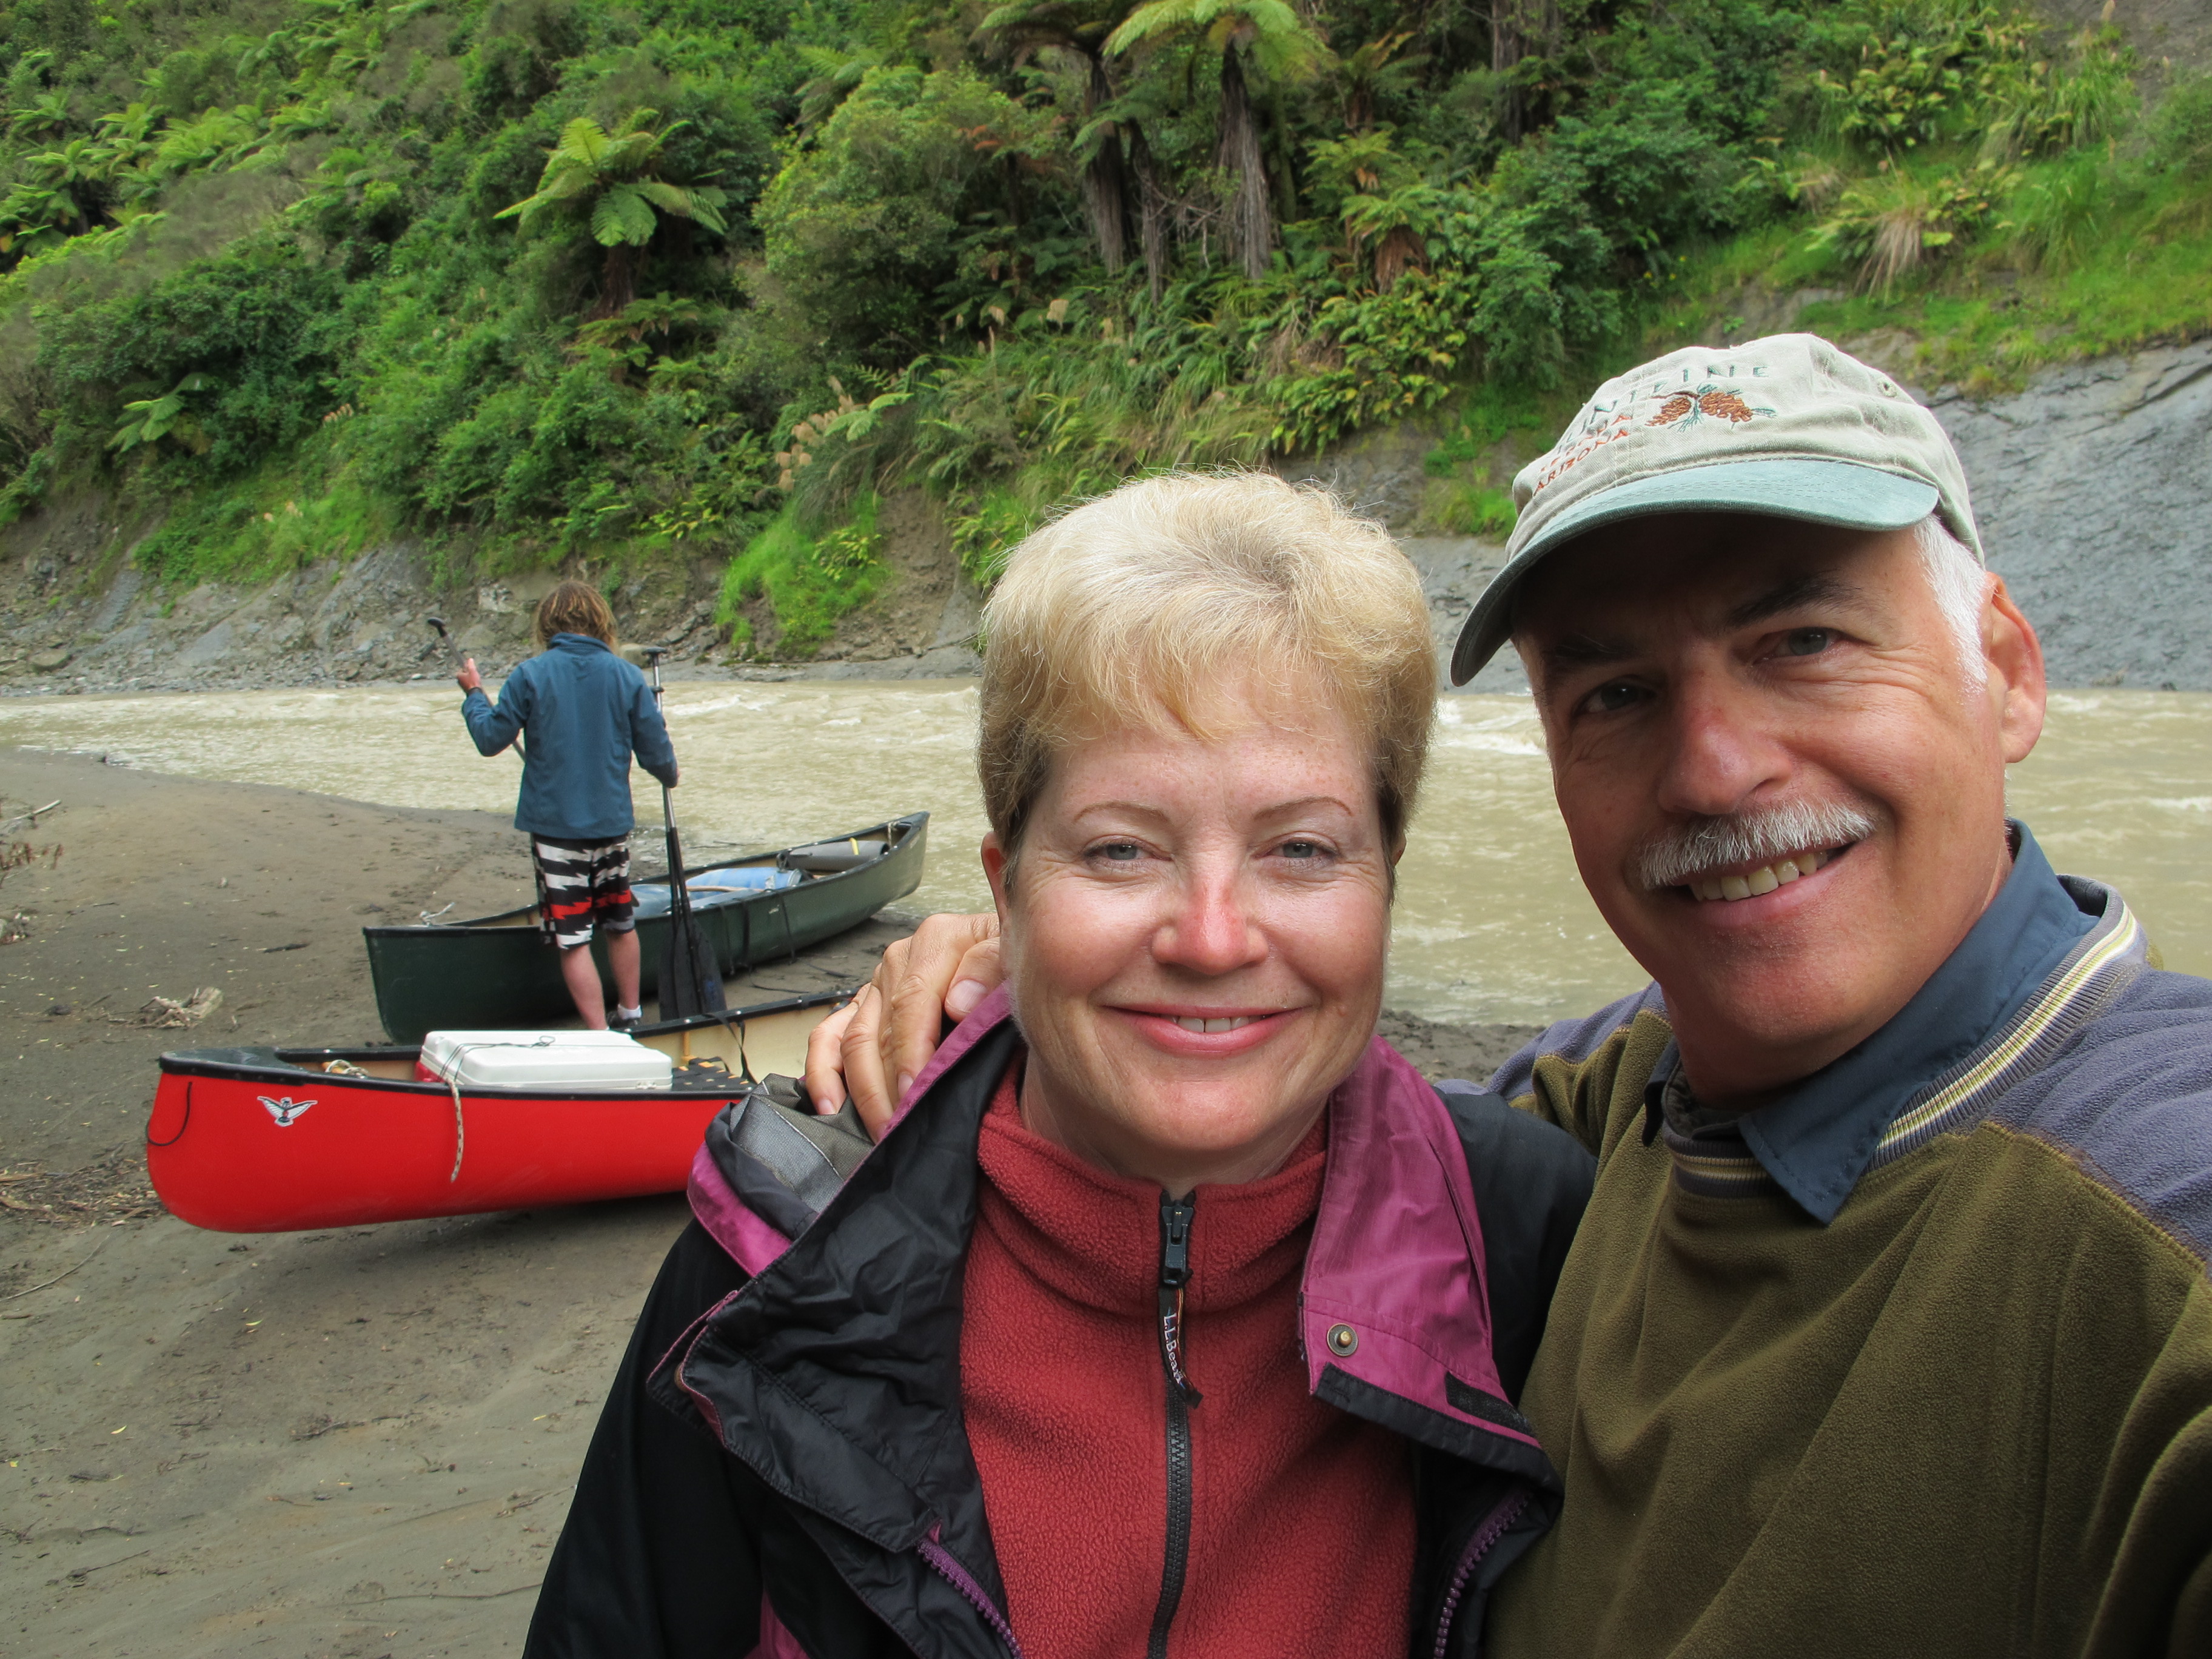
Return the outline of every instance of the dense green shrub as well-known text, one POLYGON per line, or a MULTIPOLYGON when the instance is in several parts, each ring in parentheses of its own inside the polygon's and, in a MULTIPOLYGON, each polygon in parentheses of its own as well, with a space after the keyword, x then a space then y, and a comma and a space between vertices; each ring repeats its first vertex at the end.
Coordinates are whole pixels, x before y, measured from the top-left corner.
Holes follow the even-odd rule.
POLYGON ((989 9, 840 0, 426 0, 390 9, 362 0, 15 0, 0 8, 0 518, 92 481, 170 515, 141 556, 170 580, 330 556, 405 526, 455 562, 641 561, 664 549, 728 558, 723 618, 736 628, 765 596, 779 652, 810 651, 883 577, 872 503, 901 484, 938 494, 964 567, 988 581, 1006 545, 1060 505, 1148 467, 1261 462, 1409 418, 1440 434, 1428 512, 1438 526, 1498 534, 1510 520, 1501 469, 1590 374, 1681 338, 1728 333, 1756 289, 1846 289, 1805 320, 1845 334, 1903 321, 1923 334, 1929 369, 1984 384, 2059 356, 2212 327, 2212 83, 2182 71, 2138 124, 2128 44, 2113 27, 2063 34, 2012 0, 1575 0, 1540 9, 1340 0, 1326 11, 1225 9, 1252 27, 1200 27, 1188 7, 1013 0, 989 9))
POLYGON ((204 452, 207 468, 217 474, 236 473, 294 445, 349 393, 341 362, 349 330, 343 281, 335 272, 301 258, 295 246, 258 240, 221 258, 201 262, 140 290, 60 309, 46 321, 40 346, 60 395, 66 442, 95 449, 107 439, 119 401, 161 394, 190 375, 204 380, 193 408, 210 441, 204 452))
POLYGON ((1039 145, 1042 120, 965 67, 930 74, 901 67, 870 69, 811 143, 792 146, 787 163, 760 206, 769 272, 795 295, 809 320, 853 359, 903 362, 939 335, 939 292, 954 277, 965 235, 980 209, 979 182, 1020 164, 1039 145))

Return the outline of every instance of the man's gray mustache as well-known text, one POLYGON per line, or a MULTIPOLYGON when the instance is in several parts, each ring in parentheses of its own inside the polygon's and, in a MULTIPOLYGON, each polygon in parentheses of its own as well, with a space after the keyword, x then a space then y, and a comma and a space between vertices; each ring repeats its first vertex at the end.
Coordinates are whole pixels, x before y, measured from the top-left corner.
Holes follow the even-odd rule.
POLYGON ((1826 848, 1864 839, 1877 828, 1874 819, 1858 808, 1838 802, 1792 802, 1704 820, 1665 834, 1645 845, 1638 855, 1638 871, 1648 890, 1680 886, 1692 877, 1713 869, 1741 865, 1759 866, 1802 850, 1826 848))

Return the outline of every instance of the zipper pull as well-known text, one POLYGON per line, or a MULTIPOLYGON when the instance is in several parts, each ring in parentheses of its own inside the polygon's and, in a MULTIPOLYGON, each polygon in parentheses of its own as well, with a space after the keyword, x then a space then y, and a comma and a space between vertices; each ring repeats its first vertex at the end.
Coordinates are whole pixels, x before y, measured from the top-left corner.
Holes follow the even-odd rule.
POLYGON ((1183 1362, 1182 1319, 1184 1289, 1190 1277, 1189 1244, 1195 1206, 1194 1194, 1175 1200, 1163 1191, 1160 1203, 1161 1255, 1158 1291, 1158 1326, 1163 1364, 1170 1385, 1186 1406, 1195 1406, 1203 1397, 1189 1381, 1183 1362))

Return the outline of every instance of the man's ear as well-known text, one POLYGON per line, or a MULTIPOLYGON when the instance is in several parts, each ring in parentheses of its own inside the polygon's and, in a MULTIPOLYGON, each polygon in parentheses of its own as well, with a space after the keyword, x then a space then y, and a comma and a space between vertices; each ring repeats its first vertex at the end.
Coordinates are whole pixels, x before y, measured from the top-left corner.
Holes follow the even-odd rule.
POLYGON ((2034 629, 2014 601, 2002 577, 1993 575, 1982 619, 1983 645, 1989 670, 1990 695, 2002 699, 1998 712, 2006 763, 2017 763, 2028 756, 2039 740, 2045 715, 2047 691, 2042 649, 2034 629))

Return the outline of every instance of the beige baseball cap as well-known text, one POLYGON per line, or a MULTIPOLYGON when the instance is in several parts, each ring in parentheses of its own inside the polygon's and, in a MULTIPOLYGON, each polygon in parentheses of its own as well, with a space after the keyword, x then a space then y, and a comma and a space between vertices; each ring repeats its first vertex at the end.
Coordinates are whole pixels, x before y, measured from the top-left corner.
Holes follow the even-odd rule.
POLYGON ((1521 580, 1540 559, 1584 532, 1632 517, 1696 511, 1734 511, 1875 531, 1902 529, 1938 511, 1952 534, 1984 558, 1962 466, 1949 439, 1932 415, 1887 375, 1814 335, 1790 333, 1728 348, 1694 347, 1675 351, 1602 385, 1547 453, 1518 472, 1512 490, 1519 516, 1502 566, 1480 595, 1452 653, 1452 683, 1466 684, 1510 637, 1513 594, 1521 580))

